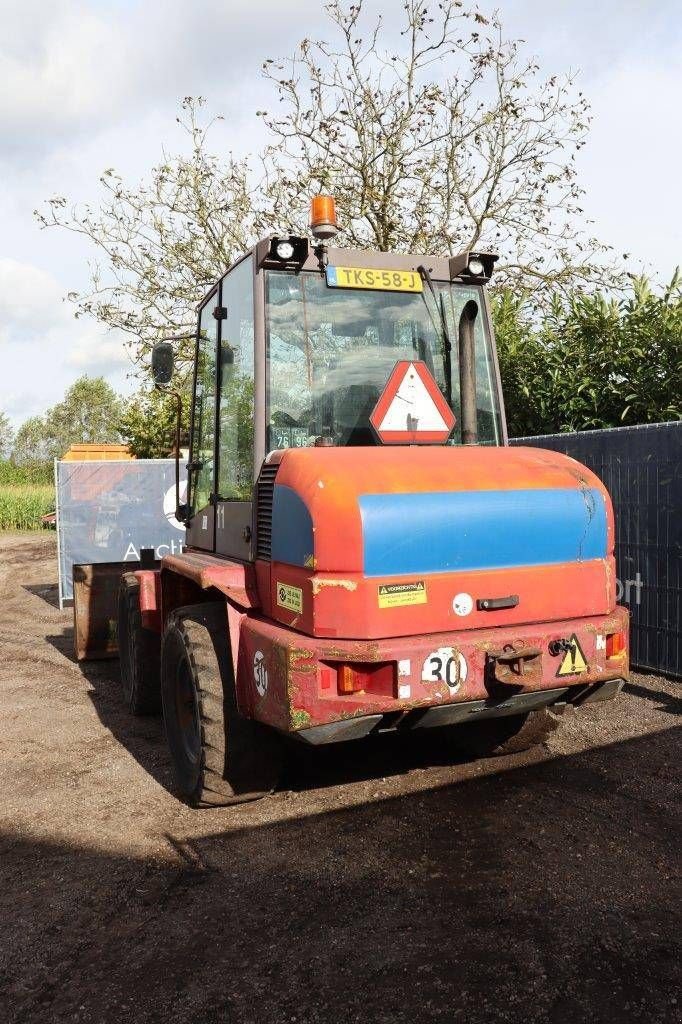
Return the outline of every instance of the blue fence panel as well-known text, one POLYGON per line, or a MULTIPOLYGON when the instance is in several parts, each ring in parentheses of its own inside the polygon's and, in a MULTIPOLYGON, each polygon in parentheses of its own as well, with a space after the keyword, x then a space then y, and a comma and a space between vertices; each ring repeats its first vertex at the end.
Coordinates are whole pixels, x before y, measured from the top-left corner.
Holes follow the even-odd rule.
MULTIPOLYGON (((58 544, 60 605, 73 599, 72 572, 74 564, 139 561, 141 548, 154 548, 157 558, 169 553, 179 553, 185 541, 185 529, 175 518, 175 460, 112 460, 108 461, 56 461, 55 468, 58 544)), ((181 502, 186 491, 185 470, 182 466, 181 502)))
POLYGON ((541 447, 565 453, 587 466, 597 474, 609 490, 614 504, 619 601, 630 608, 632 625, 632 661, 635 666, 682 676, 682 422, 676 422, 554 435, 511 439, 509 444, 541 447))

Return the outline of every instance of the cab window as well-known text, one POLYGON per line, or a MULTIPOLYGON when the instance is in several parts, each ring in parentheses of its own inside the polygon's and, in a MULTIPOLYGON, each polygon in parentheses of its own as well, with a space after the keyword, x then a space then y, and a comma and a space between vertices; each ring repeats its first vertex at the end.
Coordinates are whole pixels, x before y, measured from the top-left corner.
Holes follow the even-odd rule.
POLYGON ((208 506, 213 488, 215 425, 216 364, 217 323, 212 313, 217 303, 217 291, 207 299, 200 314, 196 360, 196 379, 193 410, 193 425, 190 491, 191 511, 193 515, 208 506))
POLYGON ((221 305, 226 308, 227 314, 221 325, 220 360, 219 430, 218 497, 224 500, 248 500, 252 497, 254 469, 254 322, 253 299, 253 266, 251 258, 246 258, 222 280, 221 305))

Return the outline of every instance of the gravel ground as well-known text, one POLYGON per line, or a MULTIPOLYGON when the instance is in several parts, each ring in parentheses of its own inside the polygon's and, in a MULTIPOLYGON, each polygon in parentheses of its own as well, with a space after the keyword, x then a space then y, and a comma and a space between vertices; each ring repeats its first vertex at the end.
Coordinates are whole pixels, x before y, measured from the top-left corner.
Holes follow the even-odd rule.
POLYGON ((679 873, 680 686, 669 679, 635 675, 619 699, 572 715, 539 751, 492 760, 464 761, 449 736, 391 738, 292 757, 282 790, 263 802, 230 809, 191 811, 174 798, 160 720, 130 718, 121 710, 115 661, 79 667, 73 660, 70 613, 57 610, 54 536, 1 535, 0 540, 0 712, 2 755, 0 759, 0 1021, 9 1022, 283 1022, 581 1022, 678 1022, 680 944, 679 873))

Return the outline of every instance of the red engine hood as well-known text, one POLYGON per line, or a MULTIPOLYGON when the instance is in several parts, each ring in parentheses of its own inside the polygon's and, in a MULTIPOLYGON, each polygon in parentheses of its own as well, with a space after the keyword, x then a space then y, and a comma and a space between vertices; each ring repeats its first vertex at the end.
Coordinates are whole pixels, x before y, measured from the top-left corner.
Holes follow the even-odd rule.
POLYGON ((567 456, 543 449, 479 447, 350 448, 291 449, 270 455, 270 464, 278 464, 272 498, 271 549, 273 615, 281 621, 321 635, 384 636, 409 634, 416 615, 429 632, 453 628, 453 599, 462 591, 474 601, 512 591, 519 597, 519 606, 493 619, 474 612, 458 625, 467 626, 606 613, 615 605, 613 569, 613 513, 608 493, 595 474, 567 456), (408 597, 402 605, 399 585, 411 586, 423 583, 426 607, 413 608, 408 597), (301 590, 300 598, 277 602, 276 583, 301 590), (380 587, 394 587, 395 603, 379 601, 380 587))

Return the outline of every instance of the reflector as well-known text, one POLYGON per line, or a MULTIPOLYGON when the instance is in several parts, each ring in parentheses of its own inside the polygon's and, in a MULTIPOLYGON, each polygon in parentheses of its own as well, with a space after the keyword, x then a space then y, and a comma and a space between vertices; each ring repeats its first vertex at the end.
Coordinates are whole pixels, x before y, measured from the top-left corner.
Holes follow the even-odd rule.
POLYGON ((361 673, 357 672, 349 665, 341 665, 338 669, 338 692, 341 694, 347 694, 363 690, 364 686, 364 679, 361 673))
POLYGON ((624 632, 618 632, 620 633, 608 634, 606 638, 606 658, 612 658, 617 657, 625 651, 626 645, 626 640, 624 632))

